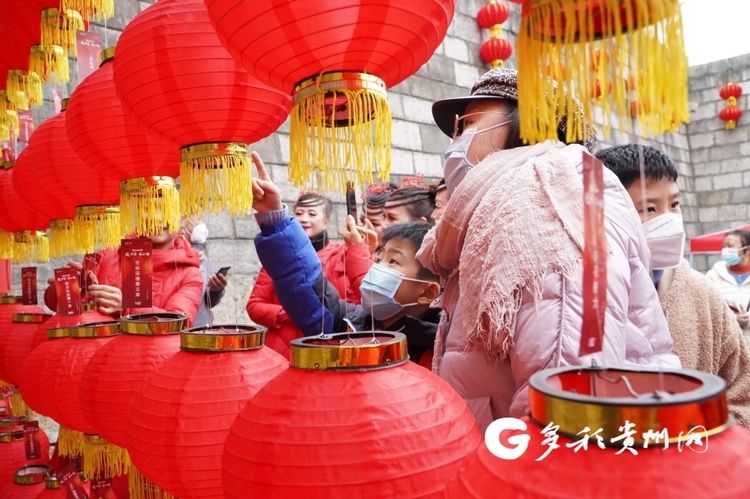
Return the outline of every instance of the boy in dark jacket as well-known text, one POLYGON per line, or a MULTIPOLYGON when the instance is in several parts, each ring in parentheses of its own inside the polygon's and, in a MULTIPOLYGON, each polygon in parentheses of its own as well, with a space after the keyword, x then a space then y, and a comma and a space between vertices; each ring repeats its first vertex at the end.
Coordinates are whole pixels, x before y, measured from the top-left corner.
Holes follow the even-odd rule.
MULTIPOLYGON (((277 297, 289 316, 306 336, 346 331, 348 322, 358 329, 374 329, 398 331, 406 335, 411 360, 427 366, 439 321, 439 310, 429 308, 440 292, 438 277, 422 267, 415 256, 429 227, 426 223, 410 223, 391 227, 383 233, 384 248, 379 264, 373 265, 361 284, 362 306, 351 304, 339 299, 336 289, 326 280, 320 263, 308 238, 295 218, 288 216, 286 208, 282 203, 279 188, 271 181, 259 156, 253 152, 253 160, 258 170, 258 176, 253 181, 254 206, 261 231, 255 238, 256 250, 263 266, 273 280, 277 297)), ((354 219, 348 221, 349 230, 353 229, 354 219)))

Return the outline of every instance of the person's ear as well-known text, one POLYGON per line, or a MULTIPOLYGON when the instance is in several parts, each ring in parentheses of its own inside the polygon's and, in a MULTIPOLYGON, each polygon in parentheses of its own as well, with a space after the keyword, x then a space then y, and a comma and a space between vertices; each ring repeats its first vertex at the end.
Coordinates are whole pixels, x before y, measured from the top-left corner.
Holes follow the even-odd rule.
POLYGON ((438 298, 440 294, 440 286, 438 282, 430 282, 425 288, 418 298, 417 303, 421 305, 428 305, 438 298))
POLYGON ((423 216, 421 216, 421 218, 420 216, 418 220, 417 218, 417 222, 426 222, 424 223, 428 222, 427 218, 423 216))

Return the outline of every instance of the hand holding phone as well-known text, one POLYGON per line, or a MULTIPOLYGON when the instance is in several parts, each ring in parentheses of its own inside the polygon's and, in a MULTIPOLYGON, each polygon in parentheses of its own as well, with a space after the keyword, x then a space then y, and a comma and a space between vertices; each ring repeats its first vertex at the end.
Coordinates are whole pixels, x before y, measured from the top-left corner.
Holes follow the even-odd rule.
POLYGON ((223 267, 218 270, 217 273, 217 274, 221 274, 225 276, 227 276, 228 272, 231 268, 231 266, 226 266, 228 267, 223 267))
POLYGON ((347 210, 347 215, 352 216, 355 221, 358 220, 357 215, 356 192, 355 193, 354 183, 350 181, 351 182, 347 182, 346 200, 347 210))

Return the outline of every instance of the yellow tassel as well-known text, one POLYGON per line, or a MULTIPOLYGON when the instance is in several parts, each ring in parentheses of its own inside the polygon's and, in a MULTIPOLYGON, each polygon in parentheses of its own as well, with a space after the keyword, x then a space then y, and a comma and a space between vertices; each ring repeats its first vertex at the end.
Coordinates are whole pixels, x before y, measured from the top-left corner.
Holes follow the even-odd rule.
POLYGON ((9 70, 6 82, 7 98, 11 102, 21 110, 28 110, 30 106, 36 106, 41 105, 43 101, 42 84, 41 79, 37 73, 18 70, 9 70))
POLYGON ((74 221, 71 219, 57 219, 50 222, 49 240, 50 242, 50 258, 57 258, 66 257, 76 254, 76 243, 74 231, 74 221))
POLYGON ((180 209, 180 196, 174 179, 170 177, 144 177, 123 181, 120 185, 121 195, 120 199, 122 234, 127 235, 135 234, 140 237, 148 237, 161 233, 166 225, 172 232, 179 229, 181 220, 180 209))
POLYGON ((106 248, 113 248, 119 246, 122 238, 119 206, 107 205, 88 205, 77 207, 74 220, 75 249, 77 254, 87 254, 106 248))
POLYGON ((0 141, 6 141, 10 140, 10 132, 11 130, 9 125, 4 123, 0 120, 0 141))
POLYGON ((180 195, 181 213, 186 216, 201 215, 205 212, 218 214, 227 209, 231 216, 247 214, 252 211, 252 162, 245 144, 230 142, 199 144, 183 147, 180 169, 181 186, 180 195))
POLYGON ((22 231, 14 233, 13 260, 14 264, 43 263, 49 261, 49 241, 45 232, 35 231, 22 231))
POLYGON ((129 491, 131 499, 175 499, 173 495, 161 489, 141 473, 136 467, 131 464, 129 475, 129 491))
POLYGON ((32 45, 29 66, 29 70, 39 75, 43 82, 49 81, 56 84, 68 83, 70 79, 69 75, 68 58, 63 48, 59 46, 44 47, 41 45, 32 45))
POLYGON ((114 0, 63 0, 61 5, 64 10, 70 9, 80 13, 84 19, 93 20, 102 20, 111 18, 114 14, 114 0))
POLYGON ((57 448, 61 456, 74 458, 82 455, 85 437, 83 433, 78 431, 73 430, 66 427, 60 426, 58 435, 57 448))
POLYGON ((0 259, 9 259, 13 258, 14 240, 13 233, 4 231, 3 229, 0 229, 0 259))
POLYGON ((630 117, 635 120, 643 133, 656 135, 675 128, 675 124, 689 121, 687 85, 687 60, 684 50, 679 0, 602 0, 595 3, 599 9, 593 9, 587 0, 531 0, 522 11, 522 21, 517 43, 519 110, 521 118, 521 138, 530 143, 557 138, 558 121, 565 116, 572 125, 567 128, 567 142, 585 139, 582 118, 592 120, 594 104, 603 108, 605 117, 611 108, 619 118, 619 129, 632 132, 630 117), (597 100, 590 93, 597 78, 603 82, 612 81, 613 90, 609 95, 597 100), (540 73, 539 68, 547 68, 555 64, 563 64, 567 69, 565 76, 557 72, 540 73), (631 102, 650 103, 649 107, 637 106, 642 112, 631 116, 631 102), (610 53, 609 64, 604 59, 603 53, 610 53), (629 79, 637 83, 626 89, 629 79))
POLYGON ((70 9, 59 10, 55 8, 42 9, 41 22, 41 45, 46 48, 56 45, 61 47, 71 56, 76 56, 77 51, 76 44, 76 31, 80 30, 84 30, 84 24, 80 13, 70 9))
POLYGON ((29 409, 22 397, 17 388, 15 388, 13 393, 11 397, 12 415, 15 416, 28 416, 29 412, 29 409))
POLYGON ((359 73, 329 73, 301 82, 295 91, 294 104, 291 115, 289 180, 297 186, 314 188, 323 192, 345 192, 347 182, 353 181, 362 186, 373 182, 373 171, 380 181, 387 181, 390 173, 391 116, 384 83, 376 76, 359 73))
POLYGON ((17 111, 10 109, 3 110, 5 111, 0 110, 0 127, 7 129, 8 137, 1 139, 5 141, 10 140, 10 132, 11 130, 17 135, 19 131, 19 123, 17 111))
POLYGON ((131 465, 129 456, 126 450, 109 442, 98 435, 84 434, 82 451, 83 455, 82 472, 85 479, 91 479, 102 476, 108 476, 112 477, 125 473, 130 469, 131 465))

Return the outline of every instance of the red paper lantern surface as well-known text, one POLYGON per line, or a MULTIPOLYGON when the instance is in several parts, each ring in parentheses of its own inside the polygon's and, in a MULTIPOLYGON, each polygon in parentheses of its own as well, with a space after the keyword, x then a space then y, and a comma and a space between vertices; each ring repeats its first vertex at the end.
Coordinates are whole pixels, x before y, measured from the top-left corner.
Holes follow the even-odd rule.
MULTIPOLYGON (((25 230, 46 230, 48 219, 40 213, 14 188, 12 178, 14 169, 4 170, 0 170, 0 228, 8 232, 17 232, 25 230)), ((26 154, 26 149, 19 155, 19 159, 26 154)))
MULTIPOLYGON (((37 305, 23 305, 21 302, 21 297, 15 297, 7 296, 5 297, 0 297, 0 346, 10 340, 12 334, 13 324, 13 315, 21 313, 25 313, 44 312, 37 305)), ((0 380, 5 380, 5 372, 4 349, 0 349, 0 380)))
POLYGON ((117 97, 113 77, 113 62, 109 59, 79 84, 71 96, 67 111, 66 124, 67 137, 78 156, 89 166, 119 182, 133 178, 152 176, 167 176, 175 178, 179 176, 179 151, 172 144, 160 141, 154 137, 145 133, 125 111, 117 97))
POLYGON ((267 84, 291 93, 297 83, 323 72, 338 71, 356 71, 370 73, 384 80, 387 87, 392 87, 415 73, 432 55, 445 36, 455 9, 455 0, 386 0, 375 2, 360 0, 343 0, 335 2, 313 2, 298 0, 280 3, 274 0, 206 0, 210 18, 221 40, 235 58, 250 72, 267 84))
POLYGON ((403 497, 434 497, 442 491, 465 457, 475 450, 481 440, 475 421, 462 399, 443 381, 426 369, 406 361, 404 335, 377 332, 335 336, 330 342, 300 339, 292 341, 292 366, 265 385, 248 403, 233 424, 226 442, 223 460, 223 484, 226 497, 384 498, 403 497), (299 344, 319 346, 320 354, 300 355, 299 344), (378 343, 367 345, 374 337, 378 343))
POLYGON ((279 127, 289 113, 291 98, 260 83, 237 65, 221 44, 209 21, 205 6, 201 0, 161 0, 136 16, 123 32, 118 42, 114 64, 114 78, 119 96, 123 104, 148 132, 181 147, 193 144, 219 142, 253 143, 269 135, 279 127))
POLYGON ((167 360, 151 373, 131 404, 127 427, 128 449, 132 463, 151 481, 165 491, 183 499, 224 498, 221 476, 221 460, 225 441, 231 425, 248 400, 270 380, 287 368, 288 361, 272 350, 262 346, 263 331, 247 328, 236 330, 232 327, 225 333, 186 332, 182 334, 182 350, 167 360), (191 348, 206 349, 209 341, 211 351, 198 351, 191 348), (242 350, 245 346, 253 346, 257 349, 242 350))
POLYGON ((502 38, 490 38, 482 44, 480 51, 480 55, 484 62, 488 63, 492 63, 496 61, 504 61, 511 57, 513 50, 513 45, 509 40, 502 38))
POLYGON ((11 322, 7 326, 2 322, 0 322, 0 364, 0 378, 18 387, 20 380, 20 371, 22 365, 32 350, 36 331, 40 324, 46 323, 50 316, 42 308, 36 305, 25 305, 22 310, 13 315, 11 322))
POLYGON ((15 471, 24 466, 34 464, 41 464, 49 462, 49 441, 45 431, 39 430, 41 458, 30 460, 26 458, 26 453, 24 437, 22 428, 4 428, 0 429, 0 489, 8 483, 12 483, 15 471))
POLYGON ((480 27, 485 29, 489 29, 496 25, 504 23, 509 18, 509 9, 507 5, 501 2, 495 2, 494 0, 484 5, 479 11, 477 15, 477 22, 480 27))
POLYGON ((526 418, 522 418, 529 428, 523 433, 530 437, 526 451, 517 460, 504 460, 494 456, 483 444, 462 467, 458 475, 446 490, 445 498, 458 499, 512 497, 535 499, 552 497, 570 499, 586 497, 600 497, 629 499, 643 496, 644 492, 651 490, 665 498, 701 497, 707 499, 750 497, 750 483, 747 479, 750 469, 750 457, 746 451, 750 446, 750 432, 735 424, 720 434, 708 437, 708 448, 704 454, 683 446, 679 451, 676 443, 671 443, 666 451, 663 444, 647 449, 637 449, 638 456, 631 455, 629 451, 619 454, 617 448, 599 449, 595 442, 589 442, 588 449, 576 452, 565 446, 576 441, 561 436, 557 442, 560 446, 541 461, 535 461, 549 449, 540 428, 526 418))
POLYGON ((734 106, 730 106, 721 110, 719 114, 720 119, 727 122, 733 121, 735 122, 739 120, 744 112, 738 107, 734 106))
POLYGON ((720 96, 722 99, 727 100, 733 97, 737 99, 741 96, 743 92, 742 87, 735 83, 731 82, 723 86, 720 90, 720 96))
POLYGON ((45 477, 52 472, 52 466, 45 464, 33 464, 23 466, 16 470, 11 481, 0 487, 0 496, 4 499, 34 499, 45 489, 45 477))

